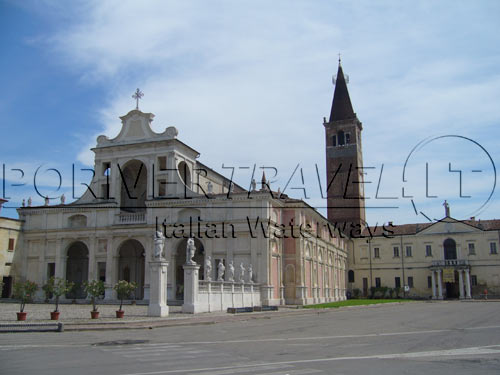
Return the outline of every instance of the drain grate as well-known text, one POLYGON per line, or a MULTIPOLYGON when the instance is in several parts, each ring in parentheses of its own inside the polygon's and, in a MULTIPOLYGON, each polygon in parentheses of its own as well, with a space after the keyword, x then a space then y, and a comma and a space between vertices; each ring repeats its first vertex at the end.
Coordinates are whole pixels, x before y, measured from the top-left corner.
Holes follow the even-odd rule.
POLYGON ((112 346, 127 345, 131 345, 148 343, 150 341, 148 340, 116 340, 114 341, 110 341, 98 343, 93 344, 93 346, 112 346))

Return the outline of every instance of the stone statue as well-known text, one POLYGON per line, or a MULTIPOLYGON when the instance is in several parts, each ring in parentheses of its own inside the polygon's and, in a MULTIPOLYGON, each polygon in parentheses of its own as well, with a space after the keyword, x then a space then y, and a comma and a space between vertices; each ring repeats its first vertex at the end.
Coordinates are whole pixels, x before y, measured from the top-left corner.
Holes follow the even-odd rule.
POLYGON ((228 269, 228 281, 230 282, 234 282, 234 277, 235 269, 233 263, 233 261, 232 260, 229 264, 228 269))
POLYGON ((48 206, 49 205, 49 201, 50 201, 48 196, 46 196, 44 200, 45 200, 45 206, 48 206))
POLYGON ((193 258, 194 258, 196 249, 194 240, 191 236, 187 241, 186 254, 186 264, 190 264, 191 265, 196 264, 196 263, 193 258))
POLYGON ((213 185, 209 180, 207 183, 207 193, 209 194, 213 193, 213 185))
POLYGON ((212 272, 212 265, 211 256, 207 256, 207 258, 205 262, 205 267, 206 281, 211 281, 212 277, 211 278, 212 272))
POLYGON ((253 271, 252 264, 249 264, 248 271, 247 269, 248 273, 248 279, 249 283, 253 283, 253 271))
POLYGON ((31 207, 32 205, 32 199, 30 196, 28 199, 28 207, 31 207))
POLYGON ((22 202, 22 207, 25 207, 26 206, 25 199, 23 199, 22 202))
POLYGON ((164 246, 165 237, 161 231, 156 231, 154 237, 154 253, 153 255, 154 259, 159 260, 164 258, 163 250, 164 246))
POLYGON ((61 204, 65 205, 63 204, 65 204, 65 199, 66 199, 64 194, 62 194, 60 198, 60 200, 61 204))
POLYGON ((240 263, 240 276, 239 274, 240 280, 238 280, 242 283, 244 283, 245 268, 243 263, 240 263))
POLYGON ((256 189, 256 182, 254 178, 252 178, 251 183, 251 191, 255 191, 256 189))
POLYGON ((224 281, 225 265, 224 267, 223 260, 221 259, 218 264, 218 276, 217 281, 224 281))

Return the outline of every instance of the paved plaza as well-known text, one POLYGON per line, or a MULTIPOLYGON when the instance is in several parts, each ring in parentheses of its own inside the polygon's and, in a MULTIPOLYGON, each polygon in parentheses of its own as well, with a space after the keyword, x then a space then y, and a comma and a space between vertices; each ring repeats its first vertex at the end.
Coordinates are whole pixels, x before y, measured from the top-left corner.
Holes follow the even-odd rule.
POLYGON ((500 302, 421 302, 323 310, 300 310, 293 313, 277 314, 266 319, 250 319, 242 321, 223 321, 216 324, 148 329, 51 333, 0 333, 0 374, 102 374, 119 375, 199 374, 206 375, 242 374, 269 375, 329 374, 493 374, 500 373, 500 302))

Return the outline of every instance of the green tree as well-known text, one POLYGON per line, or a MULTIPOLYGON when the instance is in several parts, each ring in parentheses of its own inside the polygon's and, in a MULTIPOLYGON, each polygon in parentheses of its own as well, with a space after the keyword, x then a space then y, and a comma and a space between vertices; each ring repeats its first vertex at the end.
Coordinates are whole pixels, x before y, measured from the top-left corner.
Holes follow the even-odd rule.
POLYGON ((26 303, 32 301, 34 295, 38 289, 38 285, 34 282, 27 280, 24 282, 18 282, 14 284, 14 292, 12 297, 20 301, 20 312, 24 312, 25 307, 26 303))
POLYGON ((137 284, 134 282, 128 282, 125 280, 121 280, 116 284, 115 284, 113 288, 117 293, 117 295, 120 300, 120 306, 119 311, 122 311, 123 300, 129 296, 137 287, 137 284))
POLYGON ((91 299, 93 307, 93 311, 97 311, 96 301, 96 297, 97 298, 104 294, 105 289, 104 282, 100 280, 92 280, 90 281, 85 281, 84 284, 84 289, 87 294, 91 296, 91 299))
POLYGON ((44 291, 47 297, 51 294, 55 297, 55 308, 54 312, 58 312, 59 300, 60 296, 64 295, 72 290, 75 284, 74 283, 61 278, 55 277, 51 277, 47 282, 42 288, 44 291))

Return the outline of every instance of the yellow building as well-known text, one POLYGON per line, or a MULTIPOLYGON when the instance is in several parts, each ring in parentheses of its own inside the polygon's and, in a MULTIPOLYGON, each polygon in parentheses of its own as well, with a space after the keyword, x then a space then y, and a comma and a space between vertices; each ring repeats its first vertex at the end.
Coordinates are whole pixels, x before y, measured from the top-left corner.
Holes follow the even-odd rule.
MULTIPOLYGON (((21 227, 22 222, 20 220, 12 219, 4 217, 0 217, 0 279, 3 283, 2 293, 1 297, 6 298, 10 297, 12 290, 12 286, 15 279, 16 271, 14 259, 15 257, 16 249, 19 246, 18 241, 20 239, 21 227)), ((3 199, 0 199, 0 212, 2 205, 7 201, 3 199)))
POLYGON ((367 228, 364 233, 367 237, 354 240, 354 250, 350 257, 349 287, 353 290, 360 289, 363 295, 369 295, 372 287, 401 288, 401 295, 406 288, 406 295, 436 299, 451 298, 467 298, 500 295, 500 263, 499 246, 500 220, 472 220, 459 221, 450 217, 447 209, 447 216, 438 222, 432 223, 396 225, 389 231, 385 231, 381 228, 367 228))

